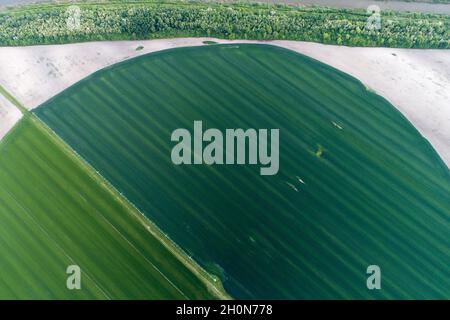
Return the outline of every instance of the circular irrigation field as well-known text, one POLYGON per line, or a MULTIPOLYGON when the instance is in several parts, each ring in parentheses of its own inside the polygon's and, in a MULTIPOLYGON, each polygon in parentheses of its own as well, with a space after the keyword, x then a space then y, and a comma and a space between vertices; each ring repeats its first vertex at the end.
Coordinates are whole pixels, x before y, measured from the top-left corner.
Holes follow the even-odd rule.
POLYGON ((387 101, 366 89, 360 82, 343 73, 309 58, 281 48, 265 45, 211 45, 202 47, 176 49, 149 54, 100 71, 63 92, 37 109, 36 114, 175 242, 207 270, 221 277, 227 291, 235 298, 370 298, 447 298, 450 294, 449 271, 450 255, 450 172, 429 144, 405 118, 387 101), (175 165, 171 159, 171 152, 176 143, 170 140, 175 129, 185 128, 193 134, 194 121, 202 121, 203 130, 215 128, 224 133, 229 129, 279 129, 279 171, 273 175, 260 175, 261 165, 175 165), (382 290, 369 290, 366 285, 368 265, 377 265, 381 268, 382 290))

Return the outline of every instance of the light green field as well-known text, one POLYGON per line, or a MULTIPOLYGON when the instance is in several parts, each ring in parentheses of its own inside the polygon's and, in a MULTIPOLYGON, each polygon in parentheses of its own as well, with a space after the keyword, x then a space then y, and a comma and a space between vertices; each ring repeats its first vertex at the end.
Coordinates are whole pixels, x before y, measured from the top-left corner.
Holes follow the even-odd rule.
POLYGON ((35 119, 27 115, 24 120, 0 143, 0 299, 84 299, 88 298, 103 299, 162 299, 215 298, 206 288, 207 281, 202 281, 194 273, 196 269, 188 268, 175 256, 184 257, 169 244, 167 249, 148 229, 153 230, 136 211, 117 197, 71 153, 35 119), (74 264, 80 266, 82 271, 82 289, 71 291, 66 288, 66 267, 74 264))
POLYGON ((202 47, 175 49, 143 56, 103 70, 71 87, 36 110, 36 114, 178 244, 209 270, 222 277, 226 290, 236 298, 359 299, 419 299, 446 298, 450 297, 450 172, 429 144, 405 118, 383 98, 367 90, 359 81, 328 66, 291 51, 271 46, 253 45, 210 45, 202 47), (259 176, 259 166, 207 165, 176 166, 171 161, 171 133, 178 128, 192 129, 194 120, 202 120, 205 128, 255 128, 280 128, 280 172, 274 176, 259 176), (378 264, 382 272, 382 291, 371 291, 366 288, 367 265, 378 264))

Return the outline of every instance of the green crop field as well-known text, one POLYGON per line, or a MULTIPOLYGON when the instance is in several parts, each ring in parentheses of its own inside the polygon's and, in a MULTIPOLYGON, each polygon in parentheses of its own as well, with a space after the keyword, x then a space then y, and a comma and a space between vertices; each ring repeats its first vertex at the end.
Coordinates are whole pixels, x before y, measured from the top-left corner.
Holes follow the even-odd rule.
MULTIPOLYGON (((287 50, 267 45, 211 45, 203 47, 175 49, 143 56, 100 71, 65 91, 36 110, 36 114, 173 240, 209 271, 221 277, 228 292, 236 298, 400 298, 449 298, 450 292, 450 236, 450 173, 431 146, 403 116, 384 99, 371 92, 355 79, 319 62, 287 50), (171 161, 171 134, 177 127, 192 130, 193 120, 202 120, 204 128, 269 128, 280 128, 280 172, 273 176, 260 176, 258 166, 239 165, 174 165, 171 161), (382 290, 368 291, 366 267, 373 264, 379 265, 382 273, 382 290)), ((14 165, 27 162, 15 160, 14 165)), ((83 197, 93 196, 87 191, 83 197)))
POLYGON ((0 299, 162 299, 213 298, 202 281, 189 269, 150 232, 142 217, 111 192, 68 150, 36 120, 27 116, 0 145, 0 299), (78 265, 81 269, 81 290, 68 290, 66 286, 66 268, 70 265, 78 265))

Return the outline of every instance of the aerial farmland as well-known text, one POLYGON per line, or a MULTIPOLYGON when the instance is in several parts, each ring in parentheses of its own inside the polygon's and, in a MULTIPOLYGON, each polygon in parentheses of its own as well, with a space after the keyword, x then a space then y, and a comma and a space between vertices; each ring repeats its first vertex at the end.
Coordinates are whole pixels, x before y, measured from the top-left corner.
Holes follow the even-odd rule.
POLYGON ((4 137, 8 132, 16 123, 21 117, 22 116, 20 110, 19 110, 7 99, 3 96, 0 96, 0 117, 2 125, 0 127, 0 139, 4 137))
POLYGON ((0 10, 0 248, 0 299, 248 300, 277 300, 450 299, 450 16, 444 12, 345 8, 275 3, 178 1, 45 2, 8 6, 0 10))

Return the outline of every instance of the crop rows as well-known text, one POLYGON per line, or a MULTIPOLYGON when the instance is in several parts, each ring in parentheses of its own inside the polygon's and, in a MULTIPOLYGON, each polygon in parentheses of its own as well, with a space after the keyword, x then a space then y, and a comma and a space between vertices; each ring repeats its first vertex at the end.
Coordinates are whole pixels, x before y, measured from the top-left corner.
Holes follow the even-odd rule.
POLYGON ((195 298, 213 298, 201 281, 164 246, 155 236, 151 234, 136 212, 102 185, 70 151, 56 138, 47 132, 37 120, 27 116, 0 144, 0 248, 1 255, 0 268, 0 299, 176 299, 195 298), (69 290, 66 286, 68 265, 78 265, 81 269, 81 290, 69 290))
POLYGON ((213 45, 208 47, 178 49, 151 54, 125 62, 99 72, 65 91, 36 110, 37 115, 181 247, 211 272, 221 277, 228 292, 236 298, 444 298, 450 295, 449 268, 450 228, 449 211, 450 173, 436 153, 411 124, 388 102, 369 91, 355 79, 311 59, 280 48, 255 45, 213 45), (194 120, 202 120, 205 128, 280 128, 280 172, 275 176, 261 177, 256 166, 232 165, 174 165, 171 161, 171 132, 178 128, 192 129, 194 120), (383 290, 377 292, 366 289, 366 267, 373 264, 380 265, 383 276, 383 290))

